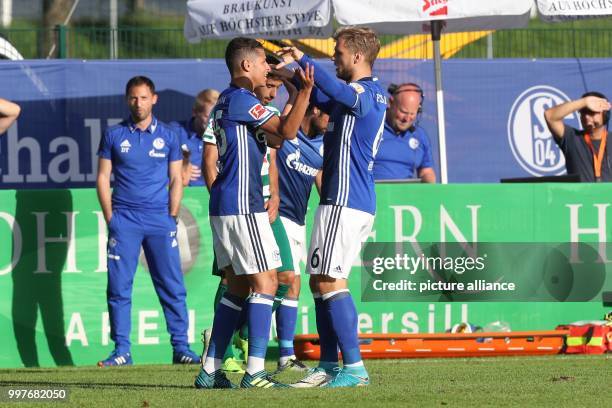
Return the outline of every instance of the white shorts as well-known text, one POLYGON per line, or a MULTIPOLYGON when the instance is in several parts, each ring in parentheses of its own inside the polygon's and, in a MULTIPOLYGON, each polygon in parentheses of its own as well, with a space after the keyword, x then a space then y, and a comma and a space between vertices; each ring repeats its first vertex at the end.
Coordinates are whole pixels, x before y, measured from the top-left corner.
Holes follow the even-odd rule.
POLYGON ((301 275, 301 268, 300 264, 306 262, 306 229, 305 225, 300 225, 285 217, 281 216, 281 220, 286 232, 288 240, 290 245, 294 269, 295 275, 301 275))
POLYGON ((218 269, 232 265, 235 275, 242 275, 255 274, 280 267, 281 265, 280 252, 274 237, 269 221, 267 212, 242 215, 216 216, 210 216, 214 248, 217 258, 218 269))
POLYGON ((362 243, 369 237, 374 221, 374 215, 350 208, 333 205, 320 205, 316 211, 308 256, 307 269, 307 274, 324 275, 339 279, 347 279, 354 261, 359 256, 362 243))

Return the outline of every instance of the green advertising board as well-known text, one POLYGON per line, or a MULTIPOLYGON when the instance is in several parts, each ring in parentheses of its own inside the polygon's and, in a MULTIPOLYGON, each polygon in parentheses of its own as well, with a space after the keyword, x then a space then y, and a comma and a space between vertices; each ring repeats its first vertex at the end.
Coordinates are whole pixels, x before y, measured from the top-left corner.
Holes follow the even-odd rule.
MULTIPOLYGON (((93 365, 112 351, 106 301, 106 227, 93 189, 74 189, 70 190, 0 190, 0 367, 71 365, 93 365)), ((369 241, 425 243, 440 242, 528 243, 606 242, 612 237, 607 218, 611 210, 612 185, 606 184, 460 185, 393 185, 377 185, 377 216, 369 241)), ((542 302, 510 301, 496 302, 440 301, 362 301, 361 260, 356 260, 349 283, 357 303, 360 332, 394 332, 415 333, 443 332, 462 320, 482 326, 498 321, 505 322, 514 330, 552 330, 557 324, 575 321, 600 319, 607 309, 598 297, 583 302, 542 302)), ((208 195, 204 188, 187 188, 182 202, 179 238, 190 320, 189 338, 194 350, 201 351, 199 331, 211 325, 213 299, 219 278, 211 276, 212 246, 208 216, 208 195)), ((136 363, 170 363, 171 350, 163 316, 143 259, 135 276, 132 315, 132 353, 136 363)), ((312 299, 305 283, 298 311, 297 333, 316 333, 312 299)), ((582 268, 571 277, 576 281, 591 279, 588 269, 582 268)), ((604 259, 604 288, 609 288, 611 281, 608 260, 604 259)), ((311 210, 317 206, 316 192, 310 204, 311 210)), ((308 223, 310 227, 314 210, 310 212, 308 223)))

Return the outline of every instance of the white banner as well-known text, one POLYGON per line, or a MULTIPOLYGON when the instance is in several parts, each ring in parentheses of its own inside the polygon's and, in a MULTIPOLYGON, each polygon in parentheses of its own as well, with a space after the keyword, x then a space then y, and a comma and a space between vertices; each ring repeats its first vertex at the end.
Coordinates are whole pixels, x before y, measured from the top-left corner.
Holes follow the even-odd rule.
POLYGON ((401 34, 430 33, 430 27, 429 22, 435 20, 444 20, 443 33, 521 27, 527 25, 534 0, 507 0, 485 1, 463 0, 387 0, 383 1, 377 0, 333 0, 336 20, 342 25, 368 25, 381 34, 401 34))
POLYGON ((190 0, 187 3, 187 11, 184 27, 184 36, 190 43, 196 43, 204 39, 227 38, 243 36, 271 39, 296 38, 326 38, 331 36, 331 4, 329 0, 190 0))
POLYGON ((538 11, 542 20, 547 21, 561 21, 584 18, 602 17, 612 15, 612 0, 537 0, 538 11))

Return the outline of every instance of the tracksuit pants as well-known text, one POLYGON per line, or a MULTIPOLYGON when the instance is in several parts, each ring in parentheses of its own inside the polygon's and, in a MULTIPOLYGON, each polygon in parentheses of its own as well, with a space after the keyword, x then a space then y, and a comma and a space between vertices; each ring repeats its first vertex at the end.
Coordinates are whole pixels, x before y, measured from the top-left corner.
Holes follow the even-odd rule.
POLYGON ((171 337, 171 343, 175 351, 182 351, 188 348, 188 316, 186 304, 186 292, 181 269, 176 224, 173 218, 166 212, 156 212, 143 210, 115 209, 109 225, 109 233, 107 253, 108 273, 107 298, 111 330, 111 338, 115 343, 115 349, 121 352, 129 352, 130 346, 132 292, 133 282, 142 246, 154 287, 164 312, 168 331, 171 337))

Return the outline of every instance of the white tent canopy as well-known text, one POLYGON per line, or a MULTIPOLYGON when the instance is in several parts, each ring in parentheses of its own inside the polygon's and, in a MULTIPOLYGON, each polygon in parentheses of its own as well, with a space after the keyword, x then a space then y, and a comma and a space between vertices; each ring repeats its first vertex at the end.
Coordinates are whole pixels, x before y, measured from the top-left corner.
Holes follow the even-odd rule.
POLYGON ((385 1, 383 8, 380 1, 368 0, 357 2, 350 0, 333 0, 336 20, 343 25, 368 25, 381 34, 410 34, 431 32, 434 46, 434 54, 438 129, 440 176, 441 183, 448 183, 446 151, 445 119, 439 42, 441 32, 445 33, 521 27, 527 25, 533 4, 533 0, 498 0, 494 2, 465 0, 439 0, 406 1, 398 0, 385 1))
POLYGON ((373 0, 368 0, 356 2, 352 0, 332 0, 337 21, 343 25, 351 25, 366 24, 376 29, 378 33, 389 34, 405 34, 430 33, 428 22, 443 20, 443 33, 522 27, 527 24, 530 11, 533 5, 533 0, 500 0, 493 2, 488 1, 456 0, 437 1, 433 0, 409 1, 393 0, 384 2, 373 0))

